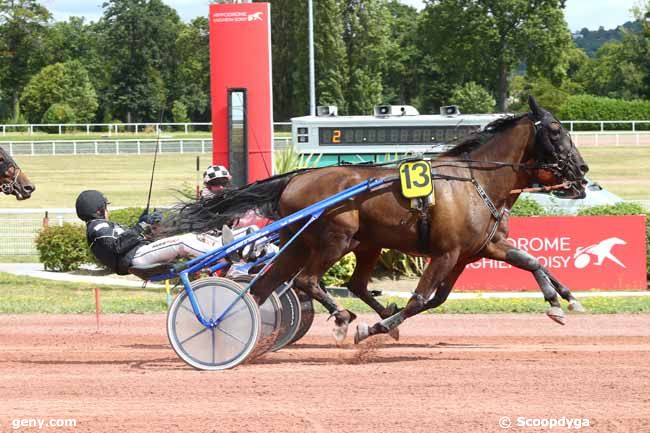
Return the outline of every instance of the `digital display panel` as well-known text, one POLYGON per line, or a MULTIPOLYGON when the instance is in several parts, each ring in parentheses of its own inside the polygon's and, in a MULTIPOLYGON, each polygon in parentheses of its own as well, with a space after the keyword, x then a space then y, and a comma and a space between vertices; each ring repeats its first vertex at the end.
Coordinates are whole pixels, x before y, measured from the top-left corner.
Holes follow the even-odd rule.
POLYGON ((319 128, 319 145, 326 146, 365 145, 423 145, 447 142, 460 138, 478 130, 479 125, 446 125, 444 126, 413 126, 391 127, 361 127, 319 128))

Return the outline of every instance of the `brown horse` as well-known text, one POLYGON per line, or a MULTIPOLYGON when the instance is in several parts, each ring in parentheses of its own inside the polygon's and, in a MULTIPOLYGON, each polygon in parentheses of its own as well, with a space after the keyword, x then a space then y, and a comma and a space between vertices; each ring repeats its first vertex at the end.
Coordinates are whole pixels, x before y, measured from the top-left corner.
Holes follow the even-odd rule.
MULTIPOLYGON (((361 323, 357 328, 355 343, 373 334, 392 332, 407 318, 443 303, 466 265, 483 257, 504 261, 516 267, 530 271, 537 281, 545 298, 551 306, 547 312, 550 318, 564 324, 564 314, 558 299, 558 294, 568 301, 570 309, 583 310, 568 289, 560 283, 532 256, 507 242, 508 214, 518 195, 517 190, 534 184, 563 186, 565 198, 584 195, 584 176, 588 168, 561 123, 530 98, 530 113, 502 118, 490 124, 481 132, 466 139, 431 163, 435 203, 419 212, 412 211, 410 200, 403 197, 397 181, 358 195, 328 210, 285 251, 270 270, 258 280, 251 292, 262 302, 282 282, 295 276, 294 286, 319 300, 335 318, 335 336, 338 342, 346 336, 348 323, 356 318, 353 312, 342 309, 319 285, 319 281, 328 268, 350 250, 356 255, 357 265, 348 286, 350 290, 367 303, 384 319, 371 327, 361 323), (383 306, 367 292, 367 283, 382 248, 395 249, 408 254, 430 257, 430 261, 413 295, 403 310, 383 306)), ((184 206, 168 225, 178 231, 200 231, 221 226, 246 211, 255 208, 267 218, 283 217, 370 178, 385 178, 397 175, 397 169, 377 166, 349 166, 306 170, 276 177, 224 193, 220 196, 184 206)), ((298 227, 291 227, 280 234, 283 243, 298 227)))
POLYGON ((0 187, 3 193, 15 196, 17 200, 23 200, 28 199, 35 190, 35 186, 21 170, 12 157, 0 146, 0 187))

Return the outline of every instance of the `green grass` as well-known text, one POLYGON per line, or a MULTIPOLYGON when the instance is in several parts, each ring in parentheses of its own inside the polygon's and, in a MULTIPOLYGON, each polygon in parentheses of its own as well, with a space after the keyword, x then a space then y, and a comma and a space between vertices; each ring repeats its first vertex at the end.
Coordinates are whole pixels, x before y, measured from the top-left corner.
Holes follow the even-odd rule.
MULTIPOLYGON (((33 207, 37 208, 58 207, 73 207, 77 194, 84 189, 98 189, 106 193, 114 206, 143 206, 146 202, 153 155, 79 155, 75 156, 21 156, 16 159, 38 188, 30 201, 22 202, 8 199, 2 200, 2 207, 33 207)), ((585 147, 580 150, 590 167, 590 177, 608 189, 627 199, 650 199, 650 149, 646 147, 585 147)), ((152 198, 152 204, 161 205, 176 203, 176 195, 173 190, 185 184, 196 185, 195 159, 197 154, 159 154, 152 198)), ((201 170, 210 163, 210 154, 202 154, 201 159, 201 170)))
POLYGON ((605 188, 625 199, 650 199, 650 148, 639 146, 631 147, 583 147, 579 149, 590 168, 588 175, 590 179, 597 181, 605 188))
POLYGON ((42 313, 53 314, 90 313, 95 311, 94 287, 100 287, 100 299, 102 313, 146 313, 163 312, 167 310, 165 293, 163 289, 118 288, 80 283, 72 283, 25 277, 20 277, 5 273, 0 273, 0 314, 25 314, 42 313))
MULTIPOLYGON (((94 295, 94 285, 81 283, 72 283, 25 277, 19 277, 0 272, 0 314, 34 314, 38 313, 55 314, 90 313, 95 312, 94 295)), ((119 288, 100 286, 101 309, 105 313, 160 313, 167 311, 165 292, 161 289, 119 288)), ((542 299, 516 298, 507 299, 450 300, 434 311, 440 313, 543 313, 548 306, 542 299)), ((650 313, 650 297, 593 297, 580 300, 590 313, 650 313)), ((371 313, 371 309, 358 299, 341 298, 340 301, 343 306, 357 313, 371 313)), ((383 297, 379 299, 383 303, 395 302, 399 306, 405 306, 406 300, 402 298, 383 297)), ((316 312, 325 313, 324 309, 316 303, 316 312)))
MULTIPOLYGON (((2 200, 2 207, 18 208, 22 207, 39 208, 58 207, 73 208, 77 195, 85 189, 96 189, 105 193, 114 206, 145 206, 146 204, 153 159, 153 155, 114 155, 108 156, 84 155, 74 156, 21 156, 16 158, 22 169, 36 186, 36 191, 28 201, 2 200)), ((174 190, 189 184, 195 186, 197 177, 196 166, 196 154, 159 154, 157 162, 151 201, 155 206, 177 203, 177 194, 174 190)), ((200 154, 201 172, 211 161, 211 154, 200 154)))

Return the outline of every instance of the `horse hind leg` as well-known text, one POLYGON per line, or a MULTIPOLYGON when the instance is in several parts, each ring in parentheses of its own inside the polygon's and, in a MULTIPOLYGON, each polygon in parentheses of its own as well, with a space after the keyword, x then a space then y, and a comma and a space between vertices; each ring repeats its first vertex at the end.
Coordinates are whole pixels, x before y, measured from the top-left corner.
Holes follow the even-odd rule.
MULTIPOLYGON (((368 292, 367 288, 372 271, 381 253, 381 248, 374 248, 372 249, 358 249, 354 251, 356 259, 356 266, 347 286, 352 293, 363 301, 369 306, 383 319, 391 316, 400 311, 394 302, 385 307, 373 296, 368 292)), ((393 328, 388 334, 393 338, 399 341, 399 328, 393 328)))
POLYGON ((445 279, 452 269, 456 266, 459 255, 459 251, 454 251, 445 253, 432 259, 425 269, 414 294, 409 300, 404 309, 378 322, 371 326, 364 324, 358 324, 355 336, 355 344, 360 342, 373 335, 387 333, 396 328, 405 320, 427 309, 428 301, 434 291, 445 279))

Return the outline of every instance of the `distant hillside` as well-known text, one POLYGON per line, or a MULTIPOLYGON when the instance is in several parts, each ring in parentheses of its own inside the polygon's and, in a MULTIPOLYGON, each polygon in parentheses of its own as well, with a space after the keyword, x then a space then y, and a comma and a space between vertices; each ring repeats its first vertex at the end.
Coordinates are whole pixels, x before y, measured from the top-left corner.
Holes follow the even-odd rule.
POLYGON ((586 28, 584 28, 578 32, 574 33, 573 37, 577 47, 582 48, 591 57, 593 57, 597 51, 604 43, 612 41, 619 41, 622 39, 623 29, 634 32, 638 32, 641 31, 641 23, 638 21, 631 22, 629 21, 615 29, 605 30, 602 26, 597 30, 592 31, 586 28))

